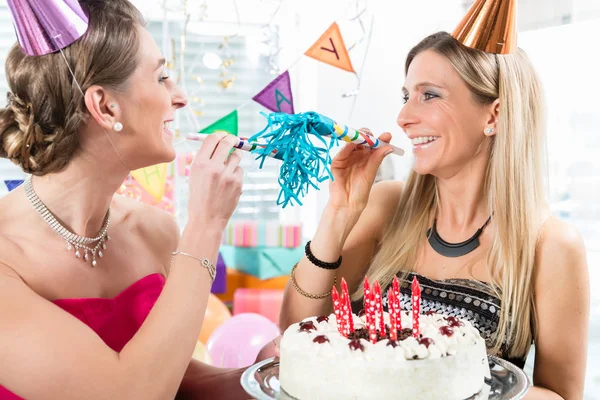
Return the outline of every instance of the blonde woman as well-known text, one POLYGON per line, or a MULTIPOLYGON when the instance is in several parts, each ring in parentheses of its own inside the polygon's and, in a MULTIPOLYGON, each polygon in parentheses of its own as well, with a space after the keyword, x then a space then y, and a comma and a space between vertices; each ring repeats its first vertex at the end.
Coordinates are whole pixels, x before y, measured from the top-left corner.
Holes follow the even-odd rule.
MULTIPOLYGON (((442 32, 429 36, 411 50, 406 61, 404 104, 397 121, 414 145, 414 164, 406 182, 384 181, 371 187, 386 149, 371 151, 352 146, 345 147, 334 159, 332 169, 335 178, 330 187, 330 198, 313 239, 307 246, 307 255, 295 267, 286 291, 280 320, 282 329, 305 317, 331 313, 332 305, 328 293, 335 278, 345 278, 354 294, 356 313, 362 306, 362 279, 379 280, 385 293, 395 274, 401 279, 404 309, 410 305, 410 282, 416 274, 422 286, 422 309, 468 318, 477 326, 488 345, 488 351, 523 367, 531 345, 535 343, 534 387, 528 392, 527 399, 581 399, 583 394, 589 309, 589 283, 585 252, 581 236, 569 225, 551 216, 544 195, 544 131, 540 83, 525 54, 521 51, 506 55, 491 54, 464 46, 450 35, 442 32)), ((380 137, 388 142, 391 136, 387 132, 380 137)))

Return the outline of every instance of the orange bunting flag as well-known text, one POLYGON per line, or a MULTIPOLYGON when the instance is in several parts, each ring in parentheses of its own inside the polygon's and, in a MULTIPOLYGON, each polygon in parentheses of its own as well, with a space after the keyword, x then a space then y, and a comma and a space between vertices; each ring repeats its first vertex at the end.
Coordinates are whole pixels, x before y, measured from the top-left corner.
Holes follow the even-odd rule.
POLYGON ((355 72, 345 45, 338 25, 334 22, 327 30, 305 53, 305 55, 320 61, 350 72, 355 72))
POLYGON ((147 167, 133 171, 131 171, 131 174, 136 181, 155 199, 160 202, 163 198, 165 190, 167 167, 167 163, 147 167))

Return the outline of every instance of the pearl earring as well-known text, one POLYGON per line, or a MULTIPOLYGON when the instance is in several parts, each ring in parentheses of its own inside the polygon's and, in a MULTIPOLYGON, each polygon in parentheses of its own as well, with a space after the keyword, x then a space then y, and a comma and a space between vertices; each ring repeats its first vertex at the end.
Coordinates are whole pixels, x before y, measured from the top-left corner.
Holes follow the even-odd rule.
POLYGON ((495 129, 493 128, 486 128, 484 132, 485 132, 485 134, 489 135, 495 132, 495 129))
POLYGON ((111 103, 110 108, 114 108, 112 109, 116 108, 116 104, 112 104, 111 103))
POLYGON ((113 127, 114 131, 119 132, 120 132, 123 130, 123 126, 122 123, 118 122, 116 122, 113 127))

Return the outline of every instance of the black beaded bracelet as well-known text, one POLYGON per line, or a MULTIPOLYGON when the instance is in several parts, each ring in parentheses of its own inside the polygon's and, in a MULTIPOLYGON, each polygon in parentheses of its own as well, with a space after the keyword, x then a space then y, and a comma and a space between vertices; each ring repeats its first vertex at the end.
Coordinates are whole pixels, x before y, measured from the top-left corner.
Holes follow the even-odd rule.
POLYGON ((325 262, 318 259, 313 255, 311 251, 310 246, 311 241, 307 241, 305 248, 305 254, 309 261, 316 266, 320 268, 331 270, 337 269, 341 266, 342 260, 342 256, 335 262, 325 262))

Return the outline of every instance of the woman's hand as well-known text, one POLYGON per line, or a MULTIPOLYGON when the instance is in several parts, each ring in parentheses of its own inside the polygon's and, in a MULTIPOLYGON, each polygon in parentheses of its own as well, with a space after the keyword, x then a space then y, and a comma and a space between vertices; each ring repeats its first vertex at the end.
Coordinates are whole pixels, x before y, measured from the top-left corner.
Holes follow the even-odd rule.
POLYGON ((199 221, 204 225, 220 230, 224 230, 233 212, 237 205, 242 191, 243 171, 239 166, 241 157, 238 151, 231 152, 236 141, 236 137, 220 132, 209 135, 203 143, 191 164, 190 173, 190 187, 188 205, 190 220, 199 221))
MULTIPOLYGON (((330 193, 329 206, 337 210, 344 210, 354 212, 362 212, 366 206, 371 188, 375 180, 378 169, 386 155, 390 154, 392 151, 391 147, 385 146, 374 150, 361 145, 351 144, 346 144, 344 148, 336 155, 332 162, 331 169, 334 179, 330 184, 330 193)), ((391 139, 391 133, 383 133, 378 139, 388 144, 391 139)), ((362 129, 363 132, 368 130, 362 129)))
POLYGON ((279 336, 274 339, 268 342, 260 351, 256 358, 255 363, 262 361, 269 358, 275 357, 279 357, 280 353, 279 348, 279 344, 282 336, 279 336))

